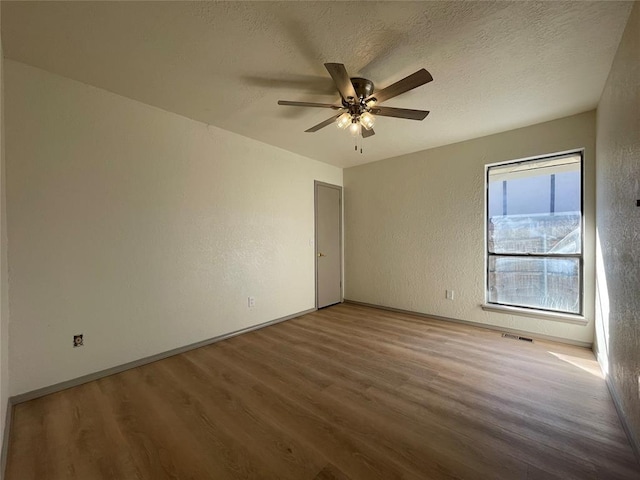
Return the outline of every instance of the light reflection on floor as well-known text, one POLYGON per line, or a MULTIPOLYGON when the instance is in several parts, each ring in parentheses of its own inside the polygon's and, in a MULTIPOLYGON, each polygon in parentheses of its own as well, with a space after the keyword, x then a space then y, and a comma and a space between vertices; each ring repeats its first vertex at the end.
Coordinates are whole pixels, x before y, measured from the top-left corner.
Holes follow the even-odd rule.
POLYGON ((570 364, 583 370, 599 378, 604 379, 604 376, 600 367, 598 363, 595 358, 591 359, 562 354, 549 351, 547 352, 560 360, 570 364))

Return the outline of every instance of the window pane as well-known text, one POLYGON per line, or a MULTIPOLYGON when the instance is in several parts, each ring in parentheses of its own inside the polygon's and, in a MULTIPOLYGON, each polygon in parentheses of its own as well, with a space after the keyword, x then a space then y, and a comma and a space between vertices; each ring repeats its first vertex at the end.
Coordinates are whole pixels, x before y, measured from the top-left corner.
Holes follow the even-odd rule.
POLYGON ((580 313, 580 261, 576 258, 531 258, 500 256, 490 256, 488 277, 489 297, 489 302, 507 305, 521 306, 570 313, 580 313))
POLYGON ((554 215, 497 216, 489 218, 488 231, 488 250, 492 253, 535 253, 542 254, 547 253, 570 254, 581 253, 581 216, 579 212, 554 215))
POLYGON ((581 253, 581 155, 566 156, 521 162, 490 167, 488 173, 488 249, 490 253, 566 253, 577 254, 581 253))

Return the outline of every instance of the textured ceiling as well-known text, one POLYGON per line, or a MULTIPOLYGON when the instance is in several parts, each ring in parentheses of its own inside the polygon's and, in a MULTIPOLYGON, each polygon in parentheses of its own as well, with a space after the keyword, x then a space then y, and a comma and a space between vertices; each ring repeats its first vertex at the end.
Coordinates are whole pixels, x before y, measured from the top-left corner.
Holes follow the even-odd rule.
POLYGON ((2 35, 4 56, 316 159, 345 167, 486 135, 586 111, 596 106, 633 3, 623 2, 120 2, 2 2, 2 35), (351 76, 364 76, 382 88, 423 67, 435 77, 433 82, 383 103, 388 106, 431 110, 431 114, 422 122, 378 117, 375 136, 364 140, 364 154, 355 153, 350 135, 330 125, 316 133, 303 133, 308 128, 332 116, 333 110, 278 106, 277 99, 330 102, 339 100, 323 62, 344 63, 351 76))

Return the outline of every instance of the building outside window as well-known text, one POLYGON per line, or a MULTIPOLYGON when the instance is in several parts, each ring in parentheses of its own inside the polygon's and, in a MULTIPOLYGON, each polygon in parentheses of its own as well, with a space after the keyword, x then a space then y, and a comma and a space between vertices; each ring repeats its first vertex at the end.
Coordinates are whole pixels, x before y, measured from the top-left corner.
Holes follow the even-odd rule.
POLYGON ((570 314, 583 315, 583 248, 582 151, 552 156, 487 166, 487 217, 486 221, 487 269, 487 303, 570 314))

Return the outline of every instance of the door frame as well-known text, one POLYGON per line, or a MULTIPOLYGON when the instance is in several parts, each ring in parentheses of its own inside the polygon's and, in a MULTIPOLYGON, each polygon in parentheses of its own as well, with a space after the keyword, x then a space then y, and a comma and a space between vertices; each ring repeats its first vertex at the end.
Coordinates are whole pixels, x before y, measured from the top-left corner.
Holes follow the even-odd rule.
POLYGON ((318 309, 318 222, 318 187, 321 186, 339 190, 339 240, 340 262, 340 303, 344 302, 343 281, 344 277, 343 242, 343 187, 341 186, 314 180, 314 268, 315 290, 315 308, 318 309))

